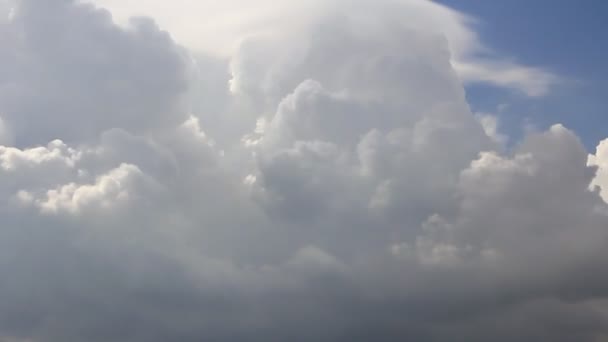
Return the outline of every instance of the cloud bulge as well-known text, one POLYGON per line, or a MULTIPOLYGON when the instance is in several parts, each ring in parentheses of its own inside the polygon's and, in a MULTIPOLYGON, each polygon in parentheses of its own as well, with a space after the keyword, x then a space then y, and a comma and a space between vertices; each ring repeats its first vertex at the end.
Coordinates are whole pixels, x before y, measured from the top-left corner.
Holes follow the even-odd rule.
POLYGON ((540 68, 521 65, 490 51, 475 34, 473 18, 428 1, 416 1, 296 2, 190 2, 128 1, 24 0, 0 3, 0 145, 0 340, 15 341, 286 341, 489 341, 601 341, 608 337, 608 279, 602 275, 607 259, 608 220, 605 141, 590 156, 575 133, 558 124, 543 132, 533 132, 506 150, 491 118, 481 119, 470 111, 463 86, 469 82, 483 82, 537 97, 547 93, 559 77, 540 68))
MULTIPOLYGON (((430 1, 410 0, 383 0, 381 4, 364 0, 350 1, 336 0, 328 1, 258 0, 254 2, 243 0, 232 0, 220 2, 211 1, 179 0, 171 5, 171 10, 167 10, 165 2, 157 0, 136 0, 130 1, 108 0, 87 0, 109 9, 119 22, 125 24, 133 15, 143 15, 155 18, 162 27, 169 30, 178 41, 196 51, 203 51, 222 56, 230 56, 244 38, 259 34, 280 35, 292 40, 294 32, 310 29, 310 25, 317 25, 319 19, 332 13, 354 15, 365 21, 385 20, 390 18, 394 25, 403 25, 444 35, 450 47, 452 63, 464 82, 471 83, 479 82, 520 91, 530 96, 543 96, 560 80, 558 76, 541 68, 522 65, 509 58, 501 57, 482 42, 475 31, 476 19, 445 6, 430 1)), ((363 31, 370 28, 366 26, 360 26, 363 31)))

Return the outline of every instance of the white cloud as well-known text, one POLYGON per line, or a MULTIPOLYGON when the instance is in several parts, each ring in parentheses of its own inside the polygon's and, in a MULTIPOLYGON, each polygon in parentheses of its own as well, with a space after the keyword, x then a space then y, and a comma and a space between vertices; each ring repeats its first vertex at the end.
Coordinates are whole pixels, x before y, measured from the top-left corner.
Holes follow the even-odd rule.
POLYGON ((77 152, 67 146, 61 140, 54 140, 45 147, 37 147, 21 150, 17 148, 13 147, 0 146, 0 162, 3 169, 10 172, 18 170, 23 167, 28 167, 37 166, 42 164, 55 163, 61 164, 68 168, 73 167, 74 160, 78 158, 77 152))
MULTIPOLYGON (((54 213, 62 211, 66 211, 70 213, 77 213, 87 207, 93 210, 103 210, 108 209, 115 205, 120 206, 130 199, 130 187, 136 178, 141 175, 141 171, 135 166, 127 164, 123 164, 117 168, 112 170, 106 174, 98 177, 94 184, 78 185, 74 183, 60 186, 59 188, 48 191, 44 199, 35 200, 37 204, 44 213, 54 213)), ((21 197, 25 194, 21 192, 21 197)))
MULTIPOLYGON (((110 10, 120 23, 126 24, 132 15, 152 16, 181 43, 192 49, 224 56, 233 56, 242 40, 262 35, 291 39, 300 32, 309 30, 311 24, 316 26, 319 16, 336 14, 365 20, 366 29, 373 29, 377 18, 393 21, 397 25, 403 25, 425 29, 444 35, 448 41, 454 67, 465 82, 490 84, 495 86, 518 90, 529 96, 543 96, 560 80, 557 76, 542 68, 523 65, 501 56, 493 51, 482 42, 475 30, 476 19, 434 2, 425 0, 385 0, 382 5, 365 1, 345 1, 341 0, 323 1, 298 1, 284 0, 278 1, 258 0, 254 2, 243 0, 231 0, 222 2, 185 0, 174 1, 169 12, 165 2, 157 0, 137 0, 128 2, 116 0, 89 0, 94 3, 110 10)), ((276 50, 266 52, 276 54, 276 50)))
POLYGON ((90 5, 74 5, 69 1, 51 1, 43 3, 31 0, 22 0, 11 21, 2 25, 4 53, 0 58, 4 86, 0 98, 3 104, 2 115, 19 145, 23 146, 43 144, 58 137, 67 142, 81 142, 112 128, 122 128, 140 134, 146 134, 165 126, 178 123, 185 119, 183 98, 189 82, 191 64, 187 54, 173 43, 167 34, 158 30, 152 20, 133 20, 128 29, 122 30, 114 26, 108 12, 92 9, 90 5), (153 76, 149 70, 156 70, 153 76))
POLYGON ((597 174, 592 184, 592 188, 599 187, 601 195, 606 202, 608 202, 608 140, 603 140, 597 146, 595 155, 591 154, 588 159, 588 165, 597 168, 597 174))
POLYGON ((507 136, 499 132, 499 121, 497 116, 490 114, 481 113, 477 113, 476 116, 482 126, 485 133, 489 137, 496 143, 501 145, 505 145, 508 140, 507 136))
MULTIPOLYGON (((346 17, 335 14, 343 3, 310 2, 246 3, 177 2, 106 2, 120 18, 136 11, 153 15, 192 51, 178 46, 150 20, 140 19, 127 29, 115 26, 104 11, 67 0, 21 0, 12 22, 1 22, 0 83, 0 112, 5 133, 0 134, 0 338, 18 341, 312 341, 394 340, 439 341, 538 341, 594 341, 606 334, 606 250, 608 206, 590 184, 606 188, 605 142, 590 158, 575 134, 559 124, 543 132, 531 132, 507 150, 493 117, 478 118, 469 107, 454 60, 492 63, 471 58, 484 50, 463 15, 430 2, 407 1, 383 8, 369 1, 356 1, 346 17), (396 9, 406 8, 404 23, 396 9), (200 51, 213 51, 222 57, 203 55, 200 51), (436 28, 449 31, 447 41, 436 28)), ((539 95, 547 88, 498 71, 522 66, 498 64, 472 77, 539 95)))
POLYGON ((516 63, 507 61, 487 59, 478 59, 476 58, 472 61, 453 61, 454 67, 458 71, 464 82, 479 83, 487 83, 499 87, 515 89, 520 91, 531 97, 536 97, 545 95, 550 92, 551 87, 559 83, 560 81, 559 77, 545 70, 539 68, 520 65, 516 63))

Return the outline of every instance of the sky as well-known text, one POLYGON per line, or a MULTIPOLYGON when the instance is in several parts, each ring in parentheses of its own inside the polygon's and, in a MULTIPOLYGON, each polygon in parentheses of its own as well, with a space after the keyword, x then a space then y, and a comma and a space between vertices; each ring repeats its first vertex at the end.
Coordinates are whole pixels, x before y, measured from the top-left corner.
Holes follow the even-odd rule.
POLYGON ((606 84, 603 1, 587 1, 588 7, 567 1, 505 2, 402 0, 172 0, 0 0, 0 342, 139 341, 380 341, 521 341, 608 342, 608 134, 603 132, 606 84))
POLYGON ((528 119, 543 127, 557 121, 562 122, 572 129, 581 133, 581 137, 588 148, 594 149, 597 141, 603 138, 606 134, 603 124, 605 117, 608 71, 602 64, 608 57, 608 45, 605 41, 605 34, 608 30, 605 14, 608 10, 608 4, 600 0, 594 0, 582 2, 541 0, 532 2, 520 0, 499 2, 460 0, 443 0, 437 2, 478 17, 481 22, 476 28, 482 39, 490 44, 492 48, 511 55, 518 60, 529 64, 543 66, 561 75, 565 82, 552 93, 539 101, 526 101, 511 98, 509 94, 484 87, 469 90, 469 98, 473 106, 482 110, 491 111, 497 102, 509 102, 514 109, 503 116, 503 121, 507 130, 516 130, 523 120, 528 119))

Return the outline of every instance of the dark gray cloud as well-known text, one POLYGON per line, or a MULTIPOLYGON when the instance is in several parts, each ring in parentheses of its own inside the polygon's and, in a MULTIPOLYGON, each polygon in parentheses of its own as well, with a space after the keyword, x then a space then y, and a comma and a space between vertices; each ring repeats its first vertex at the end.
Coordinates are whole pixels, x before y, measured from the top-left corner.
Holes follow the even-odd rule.
POLYGON ((590 157, 575 134, 559 124, 529 135, 508 151, 486 132, 466 103, 460 76, 452 69, 449 41, 419 22, 397 23, 388 16, 365 20, 347 11, 343 16, 321 15, 289 35, 251 34, 227 59, 191 54, 148 19, 135 19, 128 28, 116 26, 108 12, 80 2, 22 0, 15 4, 0 1, 0 219, 0 341, 352 341, 604 341, 608 336, 608 278, 602 274, 608 259, 608 206, 601 197, 608 163, 603 142, 590 157))

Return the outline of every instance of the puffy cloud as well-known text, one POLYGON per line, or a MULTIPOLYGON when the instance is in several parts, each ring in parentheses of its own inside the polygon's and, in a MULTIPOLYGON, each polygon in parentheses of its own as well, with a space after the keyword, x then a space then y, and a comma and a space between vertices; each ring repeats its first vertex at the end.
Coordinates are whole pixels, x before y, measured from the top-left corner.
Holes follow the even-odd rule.
MULTIPOLYGON (((74 183, 63 185, 56 189, 47 191, 45 198, 34 200, 43 212, 54 213, 64 211, 71 213, 77 213, 82 210, 102 210, 111 208, 113 206, 120 206, 125 204, 121 202, 131 201, 131 187, 137 182, 137 178, 141 176, 141 171, 135 166, 127 164, 122 164, 117 168, 112 170, 107 174, 98 177, 94 184, 78 185, 74 183)), ((32 201, 32 196, 26 192, 19 192, 18 196, 27 202, 32 201)))
POLYGON ((79 142, 95 136, 107 129, 122 128, 142 134, 179 122, 184 118, 180 95, 187 89, 189 61, 187 54, 174 44, 167 33, 160 31, 150 19, 133 19, 128 29, 120 29, 114 25, 107 11, 94 9, 89 5, 57 0, 46 2, 24 0, 16 7, 10 21, 2 24, 2 31, 8 32, 3 40, 2 68, 2 90, 0 100, 3 104, 2 115, 20 145, 40 144, 60 136, 65 141, 79 142), (75 126, 79 129, 65 129, 75 126))
POLYGON ((608 202, 608 183, 608 140, 602 140, 597 147, 595 155, 589 155, 588 161, 588 165, 597 168, 597 174, 592 184, 593 187, 598 187, 604 200, 608 202))
MULTIPOLYGON (((285 41, 290 41, 299 33, 310 29, 310 25, 317 25, 320 17, 337 14, 342 17, 348 16, 366 20, 365 25, 358 26, 368 34, 375 34, 373 26, 376 19, 395 22, 393 26, 407 25, 441 34, 448 39, 452 55, 451 61, 464 81, 474 83, 480 82, 517 90, 529 96, 541 96, 547 93, 552 86, 559 82, 559 77, 541 68, 523 65, 500 56, 484 45, 475 31, 476 19, 434 2, 418 0, 383 0, 381 5, 364 0, 352 1, 337 0, 323 1, 258 0, 254 3, 244 0, 231 0, 218 3, 211 1, 180 0, 173 5, 171 11, 167 11, 165 2, 158 0, 141 0, 126 2, 117 0, 89 0, 110 9, 120 22, 127 23, 132 15, 144 15, 153 17, 158 20, 161 26, 171 31, 179 42, 195 50, 208 52, 222 56, 231 55, 243 40, 259 35, 278 37, 285 41)), ((281 58, 281 52, 274 50, 258 50, 257 54, 263 58, 281 58)), ((298 40, 297 45, 306 43, 298 40)), ((287 65, 291 62, 283 60, 287 65)), ((289 58, 299 58, 293 55, 289 58)))
MULTIPOLYGON (((487 341, 597 341, 608 336, 608 279, 602 273, 607 261, 608 206, 591 186, 607 188, 604 141, 590 157, 576 135, 561 125, 531 134, 507 149, 492 116, 477 117, 467 105, 463 82, 484 80, 540 96, 547 88, 538 71, 511 64, 506 66, 472 58, 483 49, 464 15, 430 2, 400 1, 385 9, 363 0, 343 17, 335 13, 341 2, 281 2, 274 7, 260 0, 256 13, 226 11, 242 3, 230 0, 226 5, 192 2, 191 12, 207 7, 200 26, 203 49, 194 52, 174 43, 169 33, 159 30, 151 19, 135 19, 126 27, 115 24, 108 12, 79 1, 57 0, 46 2, 23 0, 10 6, 2 3, 0 76, 0 339, 10 341, 202 341, 321 341, 487 341), (471 67, 492 66, 468 79, 459 61, 471 67), (222 57, 201 54, 201 50, 222 50, 222 57), (540 76, 541 82, 530 84, 527 73, 540 76), (405 23, 394 16, 409 8, 405 23), (216 38, 203 27, 218 26, 216 38), (224 41, 235 49, 213 46, 224 41)), ((191 49, 197 49, 181 28, 189 14, 177 9, 157 14, 162 25, 191 49)), ((106 0, 114 14, 156 10, 133 1, 119 5, 106 0)))

